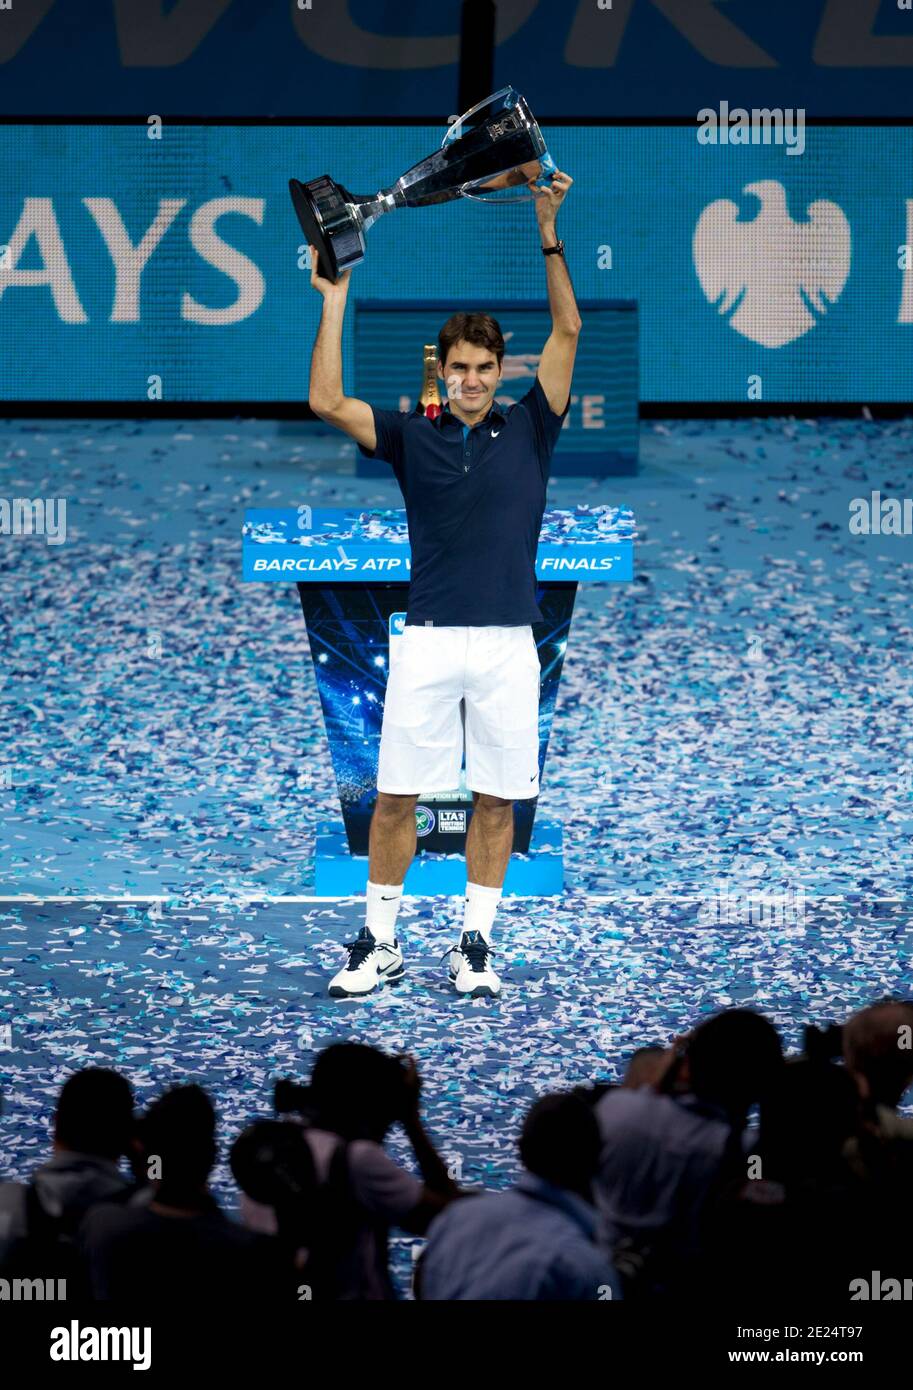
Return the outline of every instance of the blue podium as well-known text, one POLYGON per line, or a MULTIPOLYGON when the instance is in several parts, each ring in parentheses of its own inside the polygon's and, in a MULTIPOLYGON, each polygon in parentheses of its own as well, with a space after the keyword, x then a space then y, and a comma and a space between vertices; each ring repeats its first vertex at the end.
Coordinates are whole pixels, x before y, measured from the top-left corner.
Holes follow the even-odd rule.
MULTIPOLYGON (((406 616, 410 553, 404 509, 320 509, 303 506, 293 509, 248 509, 243 528, 243 579, 250 582, 295 582, 301 602, 341 807, 342 823, 321 822, 318 829, 314 891, 317 896, 344 897, 365 893, 368 873, 368 832, 376 794, 376 777, 390 645, 400 637, 406 616)), ((578 583, 629 582, 633 576, 634 516, 628 508, 581 505, 573 509, 550 509, 544 513, 537 554, 537 601, 544 620, 533 627, 540 659, 539 764, 541 784, 578 583)), ((465 841, 474 806, 463 768, 459 787, 421 789, 416 809, 417 851, 403 890, 410 895, 461 895, 465 884, 465 841)), ((537 797, 515 803, 513 851, 504 885, 504 894, 541 895, 561 893, 564 885, 562 827, 558 819, 536 819, 537 797)))

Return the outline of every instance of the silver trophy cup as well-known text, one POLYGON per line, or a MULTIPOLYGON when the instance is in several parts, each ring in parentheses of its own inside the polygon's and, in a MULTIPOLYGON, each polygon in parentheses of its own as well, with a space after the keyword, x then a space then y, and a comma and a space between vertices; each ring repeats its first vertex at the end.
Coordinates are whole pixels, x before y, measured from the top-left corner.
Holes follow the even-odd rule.
POLYGON ((534 178, 539 186, 547 186, 556 167, 547 150, 541 131, 524 98, 511 87, 506 87, 476 105, 449 127, 440 149, 410 168, 396 183, 372 196, 354 195, 327 174, 304 183, 291 178, 289 186, 294 208, 308 243, 318 250, 318 274, 335 284, 345 271, 365 260, 365 232, 383 214, 400 207, 418 207, 469 197, 481 201, 524 201, 535 194, 512 198, 483 199, 476 189, 496 190, 523 184, 534 178))

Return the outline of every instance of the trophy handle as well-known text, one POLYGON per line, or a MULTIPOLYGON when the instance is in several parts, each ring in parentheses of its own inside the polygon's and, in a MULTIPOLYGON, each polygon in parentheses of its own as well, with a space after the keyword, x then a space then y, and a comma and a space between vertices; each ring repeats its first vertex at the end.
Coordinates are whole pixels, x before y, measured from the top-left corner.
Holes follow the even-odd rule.
POLYGON ((531 194, 498 198, 481 197, 467 191, 469 185, 464 185, 460 190, 461 196, 474 201, 479 201, 488 204, 496 204, 501 205, 509 203, 528 202, 533 201, 535 195, 531 194))
POLYGON ((461 196, 474 201, 479 201, 488 204, 495 204, 500 205, 509 203, 530 202, 534 200, 536 195, 529 193, 524 195, 501 197, 483 197, 472 193, 467 190, 477 185, 463 185, 460 190, 461 196))
MULTIPOLYGON (((482 197, 468 190, 478 188, 508 187, 526 183, 526 178, 522 171, 525 166, 521 166, 504 174, 483 180, 470 181, 462 185, 459 191, 461 196, 485 203, 493 203, 497 204, 533 201, 537 195, 530 193, 513 197, 482 197)), ((536 162, 540 165, 540 172, 535 181, 537 187, 549 187, 551 182, 550 174, 557 171, 557 167, 547 150, 536 162)))

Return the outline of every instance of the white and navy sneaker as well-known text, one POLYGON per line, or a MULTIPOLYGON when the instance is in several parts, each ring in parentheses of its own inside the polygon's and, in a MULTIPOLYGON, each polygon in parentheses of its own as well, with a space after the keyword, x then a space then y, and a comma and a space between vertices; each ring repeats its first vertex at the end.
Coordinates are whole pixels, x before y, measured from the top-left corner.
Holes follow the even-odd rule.
POLYGON ((344 943, 349 953, 348 964, 334 976, 328 987, 329 994, 334 997, 356 997, 369 994, 382 985, 398 981, 404 974, 403 955, 395 939, 392 943, 376 940, 371 931, 365 926, 354 941, 344 943))
POLYGON ((501 989, 500 980, 491 967, 488 960, 491 948, 480 931, 463 931, 458 947, 451 948, 444 954, 449 956, 449 979, 459 994, 472 997, 498 997, 501 989))

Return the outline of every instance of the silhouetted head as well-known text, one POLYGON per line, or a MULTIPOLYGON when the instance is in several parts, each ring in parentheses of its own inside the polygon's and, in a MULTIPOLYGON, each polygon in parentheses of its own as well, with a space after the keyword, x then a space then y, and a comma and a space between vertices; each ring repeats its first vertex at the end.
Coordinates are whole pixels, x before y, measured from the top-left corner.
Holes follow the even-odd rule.
POLYGON ((141 1119, 139 1133, 148 1173, 157 1184, 156 1200, 166 1205, 178 1206, 198 1196, 205 1188, 217 1155, 215 1111, 207 1094, 201 1087, 192 1084, 172 1088, 151 1104, 141 1119))
POLYGON ((734 1117, 742 1115, 753 1105, 768 1096, 780 1075, 783 1063, 781 1043, 775 1027, 765 1018, 752 1010, 735 1009, 723 1012, 704 1021, 694 1030, 687 1047, 690 1089, 698 1097, 721 1106, 734 1117))
POLYGON ((589 1196, 591 1182, 598 1168, 601 1145, 599 1126, 591 1104, 577 1092, 547 1094, 536 1101, 527 1114, 519 1141, 519 1152, 522 1163, 529 1172, 559 1187, 589 1196))
POLYGON ((352 1043, 330 1045, 318 1055, 313 1068, 310 1087, 315 1125, 349 1138, 369 1138, 379 1142, 393 1123, 402 1116, 405 1094, 403 1065, 398 1059, 367 1045, 352 1043))
POLYGON ((115 1161, 127 1151, 134 1128, 132 1091, 127 1080, 116 1071, 99 1068, 86 1068, 71 1075, 62 1087, 56 1109, 54 1127, 55 1142, 58 1147, 115 1161))
POLYGON ((666 1049, 659 1044, 642 1046, 635 1050, 630 1058, 621 1084, 623 1088, 634 1089, 647 1085, 652 1086, 659 1080, 666 1062, 666 1049))
POLYGON ((863 1099, 871 1104, 883 1104, 894 1108, 913 1080, 913 1003, 905 1000, 887 999, 859 1011, 850 1018, 843 1029, 843 1056, 863 1099))
POLYGON ((783 1183, 804 1182, 818 1186, 842 1174, 842 1155, 845 1144, 857 1132, 859 1111, 857 1090, 847 1070, 830 1062, 800 1058, 784 1062, 780 1077, 761 1110, 760 1150, 763 1157, 765 1175, 783 1183))

